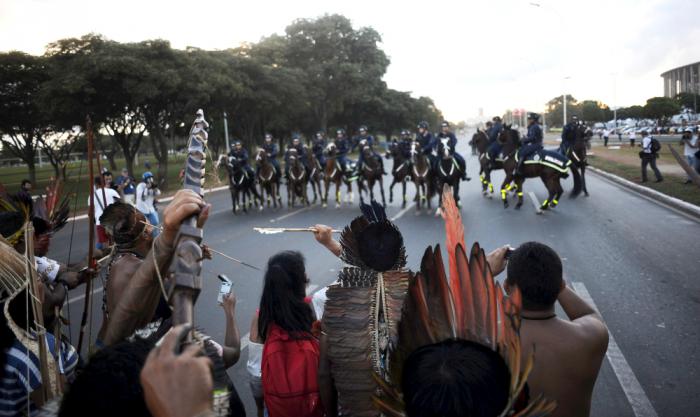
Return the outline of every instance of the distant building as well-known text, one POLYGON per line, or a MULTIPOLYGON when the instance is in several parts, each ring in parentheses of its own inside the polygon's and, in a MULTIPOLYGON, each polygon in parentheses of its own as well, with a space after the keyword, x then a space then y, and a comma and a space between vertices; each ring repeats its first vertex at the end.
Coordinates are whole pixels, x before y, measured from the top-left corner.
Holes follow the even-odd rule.
POLYGON ((664 80, 664 96, 669 97, 674 97, 681 93, 690 93, 698 91, 698 84, 700 81, 700 62, 695 62, 697 63, 690 64, 667 71, 661 74, 664 80))

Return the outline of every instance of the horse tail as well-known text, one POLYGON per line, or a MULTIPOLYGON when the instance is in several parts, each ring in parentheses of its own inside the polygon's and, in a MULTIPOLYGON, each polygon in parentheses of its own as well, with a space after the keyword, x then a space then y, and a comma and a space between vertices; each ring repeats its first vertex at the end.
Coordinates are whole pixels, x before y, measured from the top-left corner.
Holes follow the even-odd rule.
POLYGON ((572 173, 574 182, 574 186, 570 196, 571 198, 575 198, 579 196, 582 191, 582 186, 581 175, 579 172, 577 167, 572 165, 570 169, 572 173))

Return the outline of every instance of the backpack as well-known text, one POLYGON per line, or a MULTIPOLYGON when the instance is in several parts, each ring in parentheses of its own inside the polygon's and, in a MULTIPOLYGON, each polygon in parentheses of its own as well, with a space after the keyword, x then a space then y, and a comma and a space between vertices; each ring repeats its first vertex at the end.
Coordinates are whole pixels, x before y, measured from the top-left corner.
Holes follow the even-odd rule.
POLYGON ((657 153, 661 150, 661 146, 660 142, 656 139, 655 138, 651 138, 651 141, 650 148, 652 152, 653 153, 657 153))
POLYGON ((264 401, 270 417, 322 417, 324 413, 320 397, 319 388, 317 379, 318 373, 320 350, 318 340, 309 334, 309 339, 292 339, 286 331, 272 323, 264 344, 261 369, 264 401))

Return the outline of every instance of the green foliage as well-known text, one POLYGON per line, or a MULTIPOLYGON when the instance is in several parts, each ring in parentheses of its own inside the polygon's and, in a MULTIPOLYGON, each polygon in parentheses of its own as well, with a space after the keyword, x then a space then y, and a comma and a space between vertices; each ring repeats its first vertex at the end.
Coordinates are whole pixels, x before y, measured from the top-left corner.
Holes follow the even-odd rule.
POLYGON ((672 116, 680 112, 681 108, 680 104, 675 99, 667 97, 655 97, 648 99, 644 108, 644 115, 649 118, 659 119, 672 116))
POLYGON ((676 96, 676 101, 683 107, 694 110, 697 105, 700 104, 700 95, 691 93, 681 93, 676 96))

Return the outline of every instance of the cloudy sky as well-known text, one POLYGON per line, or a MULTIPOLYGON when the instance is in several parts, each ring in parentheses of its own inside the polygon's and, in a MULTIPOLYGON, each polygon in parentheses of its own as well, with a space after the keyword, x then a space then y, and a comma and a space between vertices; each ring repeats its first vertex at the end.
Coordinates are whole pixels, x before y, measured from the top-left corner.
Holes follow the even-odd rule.
POLYGON ((499 114, 510 108, 542 109, 546 101, 566 90, 579 99, 597 99, 612 105, 624 106, 643 103, 646 98, 663 94, 661 71, 700 60, 700 0, 519 0, 453 1, 309 0, 197 1, 161 0, 0 0, 0 51, 19 50, 41 55, 46 44, 57 39, 96 32, 118 41, 138 41, 154 38, 168 39, 177 48, 192 46, 213 49, 223 49, 283 31, 286 25, 296 18, 315 17, 327 13, 340 13, 350 18, 355 26, 372 26, 383 36, 383 48, 392 60, 385 79, 392 88, 432 97, 450 120, 473 118, 482 107, 486 115, 499 114))

